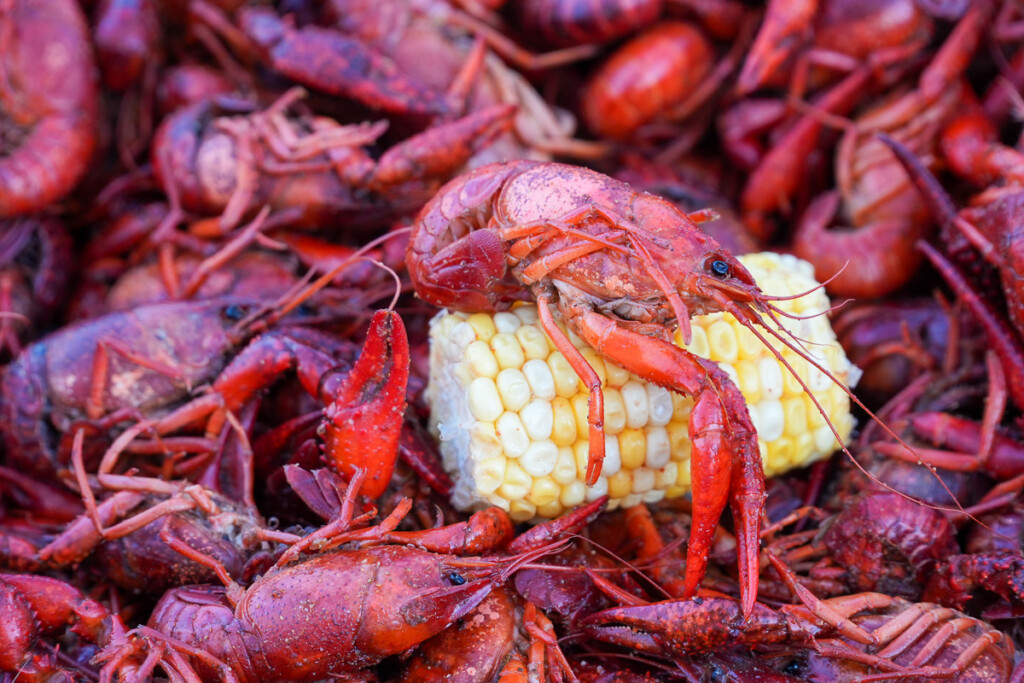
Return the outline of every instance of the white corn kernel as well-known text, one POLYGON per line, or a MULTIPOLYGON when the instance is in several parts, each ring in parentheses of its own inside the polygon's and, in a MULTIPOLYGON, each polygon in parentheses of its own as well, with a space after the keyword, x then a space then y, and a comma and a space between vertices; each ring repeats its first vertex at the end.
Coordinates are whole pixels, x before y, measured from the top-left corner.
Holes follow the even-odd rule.
POLYGON ((519 412, 531 398, 531 391, 525 376, 518 368, 506 368, 498 373, 495 383, 500 397, 506 409, 519 412))
POLYGON ((558 448, 551 441, 531 442, 518 461, 521 467, 529 474, 534 477, 543 477, 552 473, 558 458, 558 448))
POLYGON ((602 476, 611 476, 619 472, 622 466, 619 438, 615 436, 608 436, 605 441, 605 454, 601 472, 602 476))
POLYGON ((658 427, 662 427, 668 424, 672 417, 673 411, 672 392, 665 388, 648 382, 645 387, 647 393, 649 409, 649 425, 658 427))
POLYGON ((758 432, 759 438, 765 441, 770 442, 782 436, 784 429, 784 412, 781 402, 776 400, 762 401, 758 407, 759 417, 758 432))
POLYGON ((646 451, 645 466, 656 470, 666 466, 670 461, 671 456, 669 439, 667 430, 663 427, 652 427, 647 430, 646 437, 646 451))
POLYGON ((479 461, 474 470, 474 477, 477 483, 477 488, 481 494, 486 495, 494 492, 503 483, 506 469, 507 458, 498 456, 500 457, 492 457, 479 461))
POLYGON ((615 435, 621 432, 626 424, 626 411, 624 402, 620 391, 613 389, 606 389, 603 391, 604 401, 604 425, 605 433, 609 435, 615 435))
POLYGON ((538 399, 533 399, 519 411, 520 418, 529 437, 533 441, 551 440, 553 427, 553 414, 551 402, 538 399))
POLYGON ((495 357, 500 368, 504 369, 509 368, 521 368, 525 362, 525 356, 522 349, 519 344, 518 340, 510 333, 499 332, 492 337, 490 341, 491 348, 494 350, 495 357))
POLYGON ((512 309, 512 313, 516 315, 524 325, 534 326, 538 323, 539 317, 536 307, 532 305, 518 305, 512 309))
POLYGON ((549 348, 547 339, 541 330, 531 325, 524 325, 515 330, 515 336, 522 348, 525 356, 528 360, 535 359, 545 359, 549 354, 549 348))
POLYGON ((588 502, 592 502, 607 494, 608 489, 607 478, 599 478, 597 482, 591 487, 587 489, 585 497, 588 502))
POLYGON ((522 371, 530 386, 532 393, 536 398, 548 401, 554 399, 556 395, 554 378, 548 365, 543 359, 532 359, 523 364, 522 371))
POLYGON ((558 457, 551 476, 559 484, 565 486, 577 481, 577 469, 575 459, 571 448, 567 447, 558 447, 558 457))
POLYGON ((522 323, 518 317, 512 313, 508 312, 499 312, 494 314, 493 318, 496 330, 500 333, 513 333, 519 328, 522 323))
POLYGON ((507 454, 515 459, 525 453, 530 444, 529 438, 517 413, 506 411, 495 422, 496 431, 499 439, 507 454))
POLYGON ((759 371, 761 392, 764 397, 770 399, 777 399, 781 397, 783 392, 783 376, 782 369, 777 360, 773 357, 765 357, 758 361, 757 366, 759 371))
POLYGON ((633 479, 633 493, 642 494, 653 489, 655 481, 655 474, 653 470, 645 467, 640 467, 632 471, 633 479))
POLYGON ((642 384, 634 379, 624 385, 620 391, 625 406, 626 416, 626 426, 632 428, 638 428, 646 425, 649 417, 649 404, 646 390, 642 384))

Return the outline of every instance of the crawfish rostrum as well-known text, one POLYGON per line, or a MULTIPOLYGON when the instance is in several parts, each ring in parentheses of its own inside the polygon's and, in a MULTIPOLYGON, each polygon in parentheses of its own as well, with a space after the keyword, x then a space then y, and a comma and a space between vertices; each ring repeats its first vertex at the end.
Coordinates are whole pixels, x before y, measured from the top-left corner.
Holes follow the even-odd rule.
MULTIPOLYGON (((0 0, 0 681, 511 681, 1020 680, 1024 672, 1024 278, 1017 259, 1024 190, 1024 6, 1017 0, 766 0, 329 0, 0 0), (736 256, 764 249, 810 261, 839 309, 824 311, 863 378, 849 390, 861 427, 834 458, 764 483, 759 429, 768 421, 740 393, 738 371, 690 353, 691 315, 728 312, 757 345, 774 349, 767 363, 810 394, 821 353, 790 330, 814 316, 782 312, 736 256), (552 408, 502 403, 489 444, 551 437, 551 465, 524 486, 516 476, 544 459, 521 452, 491 471, 494 507, 463 513, 438 439, 467 443, 456 426, 430 431, 430 320, 441 306, 460 312, 488 338, 527 336, 507 323, 532 302, 546 341, 573 374, 567 394, 548 372, 552 408), (692 494, 665 499, 648 487, 611 512, 611 478, 629 457, 611 426, 624 396, 604 382, 615 367, 693 409, 672 448, 685 441, 692 494)), ((496 354, 474 359, 504 401, 539 376, 519 370, 540 359, 496 354)), ((810 439, 810 424, 831 424, 820 402, 788 439, 810 439)))

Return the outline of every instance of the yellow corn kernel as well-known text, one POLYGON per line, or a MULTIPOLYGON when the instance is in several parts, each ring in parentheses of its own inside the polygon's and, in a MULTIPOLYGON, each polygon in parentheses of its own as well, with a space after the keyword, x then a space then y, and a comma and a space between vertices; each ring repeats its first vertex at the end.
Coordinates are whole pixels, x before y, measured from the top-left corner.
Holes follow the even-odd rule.
POLYGON ((557 395, 566 398, 571 398, 577 394, 579 383, 579 378, 563 355, 556 351, 548 357, 547 362, 553 376, 557 395))
POLYGON ((621 392, 615 389, 606 389, 603 391, 604 399, 604 425, 605 433, 609 435, 616 435, 620 433, 626 425, 626 407, 621 392))
POLYGON ((564 507, 569 508, 582 504, 586 499, 586 485, 581 481, 577 480, 563 486, 559 500, 564 507))
POLYGON ((620 387, 626 383, 630 378, 630 372, 613 363, 607 362, 605 368, 607 383, 608 387, 620 387))
POLYGON ((786 399, 782 402, 784 429, 784 434, 792 438, 796 438, 802 434, 807 433, 808 425, 807 412, 805 400, 803 395, 798 395, 792 398, 786 399))
POLYGON ((520 344, 527 359, 545 359, 549 354, 548 341, 542 330, 532 325, 522 325, 515 333, 516 338, 520 344))
POLYGON ((482 341, 474 341, 466 348, 465 355, 470 369, 475 377, 488 377, 494 379, 497 375, 499 370, 497 361, 489 345, 482 341))
POLYGON ((512 368, 520 369, 526 361, 523 351, 514 335, 509 333, 499 332, 492 337, 490 341, 491 348, 493 349, 498 364, 501 369, 512 368))
POLYGON ((646 438, 644 432, 639 429, 633 429, 627 428, 618 435, 619 449, 623 468, 627 470, 633 470, 642 466, 646 459, 646 438))
POLYGON ((504 478, 502 483, 497 492, 511 502, 524 499, 533 483, 532 478, 513 460, 509 460, 507 464, 504 478))
POLYGON ((711 358, 716 361, 733 364, 738 360, 739 345, 734 325, 723 319, 713 323, 707 330, 707 338, 711 358))
POLYGON ((609 496, 614 499, 624 498, 632 492, 632 476, 630 472, 626 471, 620 471, 615 474, 607 478, 609 496))
POLYGON ((559 484, 565 486, 574 482, 577 478, 577 471, 576 462, 571 448, 565 447, 559 447, 557 460, 551 475, 554 480, 559 484))
POLYGON ((492 316, 485 313, 479 313, 477 314, 472 314, 464 321, 471 326, 475 332, 477 339, 488 343, 497 332, 494 321, 492 316))
POLYGON ((557 397, 551 402, 553 415, 552 432, 552 440, 558 447, 571 446, 577 441, 577 430, 575 414, 569 401, 562 397, 557 397))
POLYGON ((540 477, 534 479, 533 484, 527 497, 527 500, 536 506, 541 507, 556 502, 561 492, 561 487, 554 480, 549 477, 540 477))
POLYGON ((469 406, 475 419, 485 422, 495 422, 504 410, 497 388, 493 380, 486 377, 480 377, 473 380, 469 386, 469 406))

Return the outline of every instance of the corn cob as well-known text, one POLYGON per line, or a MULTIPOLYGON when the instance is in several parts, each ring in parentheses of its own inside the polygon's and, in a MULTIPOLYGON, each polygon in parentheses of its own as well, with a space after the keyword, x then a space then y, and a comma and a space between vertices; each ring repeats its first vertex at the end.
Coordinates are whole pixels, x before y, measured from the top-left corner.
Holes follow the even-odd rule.
MULTIPOLYGON (((606 455, 599 483, 589 489, 583 484, 589 448, 587 416, 588 390, 540 328, 535 305, 523 304, 508 312, 489 314, 440 313, 431 323, 431 375, 426 396, 431 405, 431 429, 439 436, 444 464, 456 483, 452 502, 462 510, 498 504, 519 521, 551 518, 580 503, 610 494, 610 508, 681 496, 689 491, 691 447, 686 429, 693 400, 650 383, 602 359, 569 330, 568 335, 601 377, 605 396, 606 455)), ((729 313, 693 317, 690 351, 717 362, 741 389, 757 430, 766 477, 828 457, 839 446, 833 432, 800 384, 770 351, 729 313)), ((785 325, 834 376, 847 383, 858 370, 848 362, 825 315, 830 301, 820 288, 800 298, 776 303, 782 310, 805 317, 799 320, 786 319, 785 325)), ((764 253, 740 257, 765 293, 784 296, 808 291, 816 286, 811 265, 792 256, 764 253)), ((774 342, 790 365, 808 385, 844 441, 854 425, 845 391, 795 353, 774 342)))

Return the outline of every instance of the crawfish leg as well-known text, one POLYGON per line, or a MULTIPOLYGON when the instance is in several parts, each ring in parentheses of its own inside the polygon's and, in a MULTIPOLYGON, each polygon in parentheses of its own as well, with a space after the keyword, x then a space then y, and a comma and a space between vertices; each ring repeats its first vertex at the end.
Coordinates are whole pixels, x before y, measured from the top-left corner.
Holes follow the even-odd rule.
POLYGON ((168 364, 148 357, 130 347, 122 340, 110 338, 103 338, 98 341, 93 358, 92 381, 90 393, 86 403, 86 413, 90 419, 97 420, 105 414, 103 396, 106 387, 111 353, 115 353, 140 366, 164 374, 173 379, 182 379, 184 375, 181 370, 168 364))
POLYGON ((684 597, 693 597, 705 572, 715 529, 727 500, 733 512, 737 535, 743 614, 750 615, 756 601, 759 567, 759 531, 766 497, 763 469, 756 432, 739 389, 718 366, 668 342, 631 332, 582 304, 564 298, 559 301, 562 312, 582 337, 603 356, 627 370, 667 388, 694 397, 695 403, 688 426, 693 449, 691 471, 693 506, 693 524, 687 557, 684 597))
POLYGON ((538 296, 538 312, 543 329, 576 373, 582 378, 590 393, 588 404, 589 452, 586 480, 587 487, 595 485, 600 474, 605 454, 604 413, 604 397, 601 386, 601 380, 597 373, 576 347, 570 341, 566 335, 555 323, 550 311, 550 295, 545 293, 538 296))

